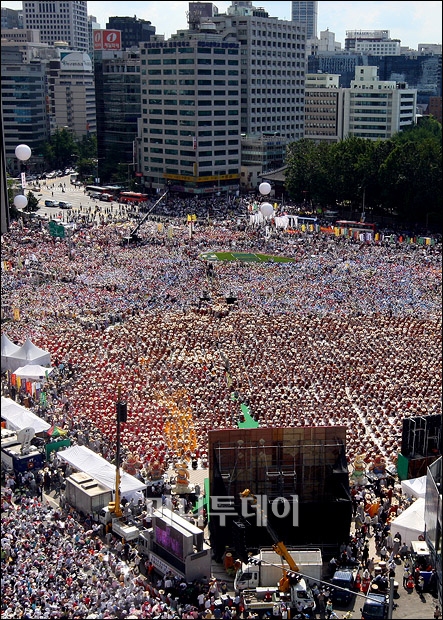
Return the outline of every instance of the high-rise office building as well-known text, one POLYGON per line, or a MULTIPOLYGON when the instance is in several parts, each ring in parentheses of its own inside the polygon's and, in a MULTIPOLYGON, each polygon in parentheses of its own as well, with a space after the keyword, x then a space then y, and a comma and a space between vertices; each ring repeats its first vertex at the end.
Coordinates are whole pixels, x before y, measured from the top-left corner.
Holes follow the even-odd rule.
POLYGON ((306 39, 312 39, 317 37, 318 1, 293 1, 292 3, 291 20, 306 25, 306 39))
POLYGON ((168 41, 144 43, 141 48, 141 86, 142 108, 139 159, 146 188, 158 190, 169 184, 174 191, 198 195, 212 192, 218 187, 227 191, 238 189, 240 176, 241 141, 240 120, 240 47, 237 41, 223 41, 223 36, 212 33, 190 33, 185 37, 174 36, 168 41))
POLYGON ((87 2, 78 0, 62 1, 48 1, 42 2, 24 0, 23 5, 23 28, 28 29, 40 30, 40 42, 52 45, 60 40, 66 42, 71 50, 90 52, 88 29, 87 2))
POLYGON ((303 119, 306 39, 304 25, 271 17, 260 8, 256 9, 252 6, 252 2, 233 2, 226 15, 213 16, 212 20, 218 33, 222 34, 226 41, 237 40, 241 47, 240 77, 241 81, 241 132, 248 135, 261 133, 277 135, 290 141, 301 139, 303 135, 303 119))
POLYGON ((127 178, 131 178, 136 171, 132 169, 135 155, 134 146, 138 130, 138 120, 141 114, 140 73, 140 49, 126 51, 120 50, 116 51, 104 50, 96 51, 94 55, 94 63, 96 98, 98 166, 98 176, 107 181, 117 181, 116 175, 120 170, 120 177, 124 173, 127 178))
POLYGON ((380 81, 378 77, 378 66, 364 66, 355 68, 355 78, 351 82, 350 88, 344 90, 343 139, 351 136, 375 140, 383 140, 388 139, 405 128, 415 124, 417 100, 417 90, 409 89, 407 84, 394 81, 380 81))
MULTIPOLYGON (((301 139, 303 134, 304 79, 305 69, 305 25, 270 17, 262 8, 254 8, 251 2, 233 2, 224 15, 213 12, 212 18, 205 17, 200 20, 190 16, 190 30, 180 30, 167 41, 158 36, 141 47, 141 87, 142 107, 139 160, 146 187, 160 189, 168 180, 177 191, 198 194, 238 190, 241 170, 241 148, 243 140, 261 135, 276 137, 281 143, 277 147, 283 151, 288 141, 301 139)), ((266 148, 274 147, 266 142, 266 148)), ((262 166, 269 167, 263 160, 262 166)))
POLYGON ((20 163, 15 156, 15 147, 21 143, 27 144, 33 152, 33 163, 42 143, 49 139, 49 121, 47 111, 46 64, 35 58, 32 63, 24 62, 24 54, 19 48, 2 47, 1 54, 2 77, 1 84, 1 95, 3 111, 3 135, 7 170, 12 175, 16 175, 20 170, 20 163))
POLYGON ((1 29, 23 28, 23 10, 16 10, 8 8, 1 6, 1 29))
POLYGON ((69 129, 75 137, 79 138, 96 132, 96 110, 94 76, 91 58, 86 52, 82 52, 60 49, 58 58, 50 61, 48 68, 48 96, 50 108, 51 132, 65 128, 69 129))
POLYGON ((352 53, 361 53, 382 56, 386 55, 391 56, 400 55, 401 51, 401 41, 398 39, 391 39, 389 30, 355 30, 351 31, 346 31, 345 50, 352 53))
POLYGON ((121 31, 121 48, 124 50, 135 47, 139 47, 140 43, 149 41, 151 37, 155 35, 155 27, 151 25, 151 22, 135 17, 119 17, 115 16, 109 18, 106 28, 110 30, 117 30, 121 31))

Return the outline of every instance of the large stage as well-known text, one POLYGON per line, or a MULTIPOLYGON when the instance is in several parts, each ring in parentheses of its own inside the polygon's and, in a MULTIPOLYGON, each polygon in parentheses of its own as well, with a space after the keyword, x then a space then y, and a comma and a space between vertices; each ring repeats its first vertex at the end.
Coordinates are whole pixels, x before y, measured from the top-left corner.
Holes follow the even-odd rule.
POLYGON ((314 545, 322 548, 325 557, 336 552, 337 548, 349 535, 352 513, 348 471, 345 455, 346 427, 333 426, 329 427, 263 428, 209 431, 209 448, 210 524, 211 542, 216 557, 224 551, 226 545, 234 546, 239 556, 245 556, 248 551, 273 542, 266 526, 265 519, 279 539, 284 541, 286 545, 314 545), (258 515, 239 495, 247 488, 258 498, 260 509, 258 515))

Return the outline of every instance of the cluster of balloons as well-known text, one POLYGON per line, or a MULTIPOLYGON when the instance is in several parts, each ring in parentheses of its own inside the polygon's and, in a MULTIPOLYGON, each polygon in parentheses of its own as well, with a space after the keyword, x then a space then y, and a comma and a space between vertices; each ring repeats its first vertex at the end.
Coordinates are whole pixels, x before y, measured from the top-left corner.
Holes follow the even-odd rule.
MULTIPOLYGON (((15 149, 15 154, 17 158, 22 162, 26 161, 30 158, 32 153, 31 149, 28 145, 24 144, 19 144, 15 149)), ((17 209, 22 210, 27 206, 28 202, 27 198, 24 194, 17 194, 14 198, 14 204, 17 209)), ((23 182, 21 187, 24 187, 23 182)))
MULTIPOLYGON (((274 212, 274 209, 271 203, 267 202, 263 202, 260 206, 260 211, 264 218, 268 218, 272 216, 274 212)), ((267 182, 262 182, 259 187, 259 191, 262 196, 268 196, 271 191, 271 185, 267 182)))

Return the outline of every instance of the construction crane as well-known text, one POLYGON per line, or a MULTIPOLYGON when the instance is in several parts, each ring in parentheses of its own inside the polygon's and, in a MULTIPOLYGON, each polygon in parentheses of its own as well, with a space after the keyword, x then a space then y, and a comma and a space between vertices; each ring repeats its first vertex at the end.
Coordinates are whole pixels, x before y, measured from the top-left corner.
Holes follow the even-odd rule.
POLYGON ((138 223, 135 227, 130 233, 128 237, 124 238, 123 242, 128 244, 137 240, 137 233, 140 228, 154 209, 165 197, 169 192, 168 188, 162 195, 147 212, 138 223))
MULTIPOLYGON (((289 570, 285 570, 283 575, 279 582, 279 590, 282 592, 289 592, 291 585, 292 585, 300 580, 299 570, 300 570, 294 559, 289 552, 285 544, 280 540, 272 527, 271 527, 266 518, 266 528, 272 539, 272 549, 286 562, 289 567, 289 570)), ((240 497, 245 498, 251 498, 251 507, 258 508, 257 499, 255 495, 248 489, 246 489, 240 493, 240 497)), ((263 518, 263 512, 261 509, 262 516, 263 518)))

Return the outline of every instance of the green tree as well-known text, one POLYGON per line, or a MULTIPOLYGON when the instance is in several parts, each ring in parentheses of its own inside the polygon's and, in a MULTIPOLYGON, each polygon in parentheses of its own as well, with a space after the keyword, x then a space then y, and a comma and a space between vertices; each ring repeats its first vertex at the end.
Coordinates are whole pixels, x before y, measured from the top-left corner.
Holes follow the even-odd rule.
POLYGON ((76 152, 80 159, 92 159, 97 157, 97 136, 94 134, 90 134, 86 135, 83 135, 77 143, 76 148, 76 152))
POLYGON ((430 118, 388 140, 374 141, 367 139, 351 137, 337 143, 317 145, 305 139, 290 145, 288 151, 285 187, 291 199, 299 202, 303 201, 303 189, 308 188, 311 201, 319 205, 334 207, 338 204, 348 208, 356 218, 360 216, 364 205, 368 221, 371 216, 396 216, 399 221, 426 225, 430 224, 441 229, 442 223, 442 146, 441 124, 430 118))
POLYGON ((77 152, 77 145, 71 132, 66 129, 58 129, 51 137, 49 141, 43 147, 43 151, 44 157, 49 167, 55 169, 62 169, 71 165, 75 159, 77 152))
POLYGON ((441 164, 441 145, 437 144, 435 139, 426 138, 421 141, 397 141, 395 147, 380 168, 380 176, 384 201, 390 212, 399 216, 403 221, 412 223, 417 222, 424 224, 429 223, 429 213, 434 214, 441 211, 441 185, 442 181, 441 164))
POLYGON ((287 161, 290 174, 286 175, 286 189, 293 199, 299 202, 304 202, 307 200, 311 200, 314 187, 315 180, 318 174, 317 165, 318 165, 317 154, 317 147, 314 142, 307 139, 303 139, 290 145, 288 150, 287 161))
POLYGON ((39 208, 38 204, 39 200, 32 191, 29 191, 26 196, 28 201, 27 205, 25 210, 28 212, 34 212, 38 210, 39 208))

